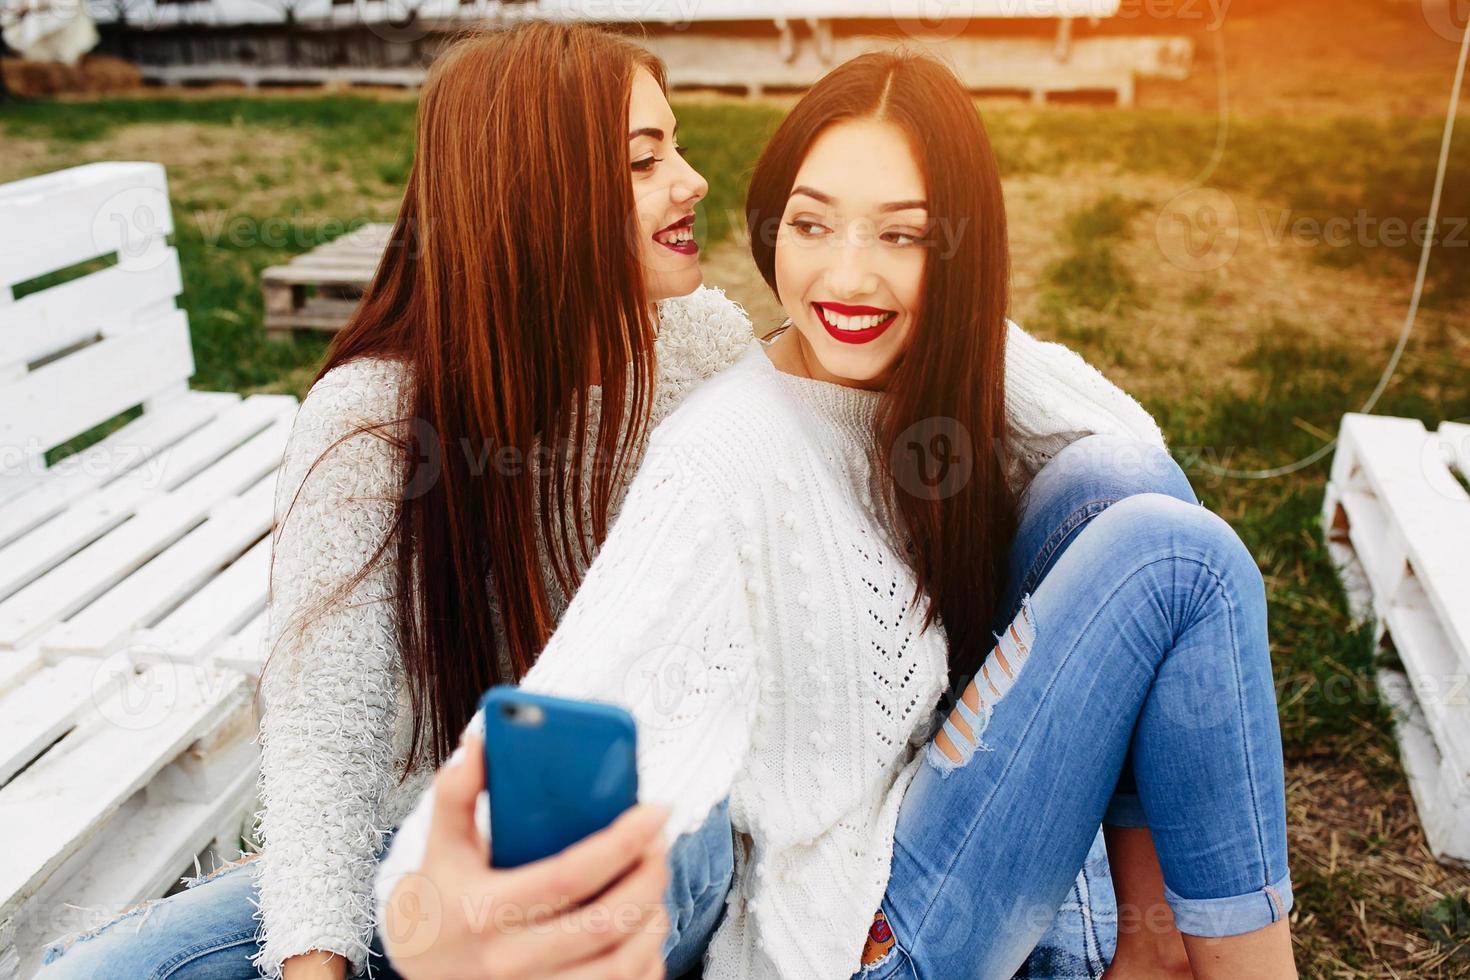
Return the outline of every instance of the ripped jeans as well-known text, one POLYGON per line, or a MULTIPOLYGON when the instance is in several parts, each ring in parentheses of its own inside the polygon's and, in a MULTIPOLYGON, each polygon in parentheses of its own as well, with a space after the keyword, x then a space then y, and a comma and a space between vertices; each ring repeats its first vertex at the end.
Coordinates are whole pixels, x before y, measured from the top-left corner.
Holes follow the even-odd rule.
MULTIPOLYGON (((169 896, 140 904, 96 928, 54 940, 44 949, 38 980, 100 980, 113 977, 134 980, 244 980, 261 976, 251 958, 259 951, 255 854, 198 878, 186 879, 186 888, 169 896)), ((370 969, 375 980, 399 980, 399 975, 388 966, 380 935, 375 930, 369 948, 370 969)), ((392 834, 386 836, 380 855, 385 853, 392 834)))
POLYGON ((1269 649, 1264 581, 1248 550, 1225 521, 1199 504, 1187 480, 1167 452, 1115 436, 1093 435, 1072 443, 1042 469, 1022 499, 1022 522, 1010 556, 1009 589, 994 631, 998 641, 956 709, 944 725, 959 762, 932 740, 900 807, 889 883, 858 975, 861 980, 993 980, 1014 975, 1052 975, 1066 964, 1038 963, 1033 952, 1104 824, 1150 828, 1162 869, 1167 900, 1181 933, 1218 937, 1253 931, 1284 918, 1293 904, 1287 854, 1283 761, 1269 649))

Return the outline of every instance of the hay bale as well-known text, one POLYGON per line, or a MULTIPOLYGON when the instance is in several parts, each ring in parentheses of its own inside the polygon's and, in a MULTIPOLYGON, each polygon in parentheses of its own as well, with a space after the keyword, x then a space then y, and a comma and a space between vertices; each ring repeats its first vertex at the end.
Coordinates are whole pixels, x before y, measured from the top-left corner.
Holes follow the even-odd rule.
POLYGON ((83 90, 93 92, 110 92, 125 91, 140 88, 143 84, 140 69, 135 64, 113 56, 96 54, 89 54, 82 59, 79 67, 82 77, 83 90))
POLYGON ((8 90, 16 96, 38 98, 70 93, 101 93, 123 91, 142 87, 141 73, 135 65, 113 56, 90 54, 84 56, 75 67, 58 62, 46 62, 15 58, 0 58, 0 66, 8 90))

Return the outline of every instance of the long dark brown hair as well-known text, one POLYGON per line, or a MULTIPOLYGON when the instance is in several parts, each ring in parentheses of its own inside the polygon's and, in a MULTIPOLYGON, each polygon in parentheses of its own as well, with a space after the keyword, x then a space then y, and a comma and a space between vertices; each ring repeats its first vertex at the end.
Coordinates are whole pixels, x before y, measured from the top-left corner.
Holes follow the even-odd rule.
POLYGON ((521 679, 542 650, 556 625, 538 554, 538 527, 564 595, 571 596, 591 555, 606 537, 610 495, 632 462, 630 447, 642 443, 650 414, 655 326, 630 226, 635 219, 627 146, 629 97, 639 66, 667 85, 658 59, 628 40, 588 26, 535 23, 507 31, 477 31, 459 39, 434 62, 418 108, 415 156, 388 249, 350 322, 335 338, 312 384, 337 366, 361 357, 393 358, 405 366, 396 418, 365 425, 332 444, 317 462, 347 438, 368 432, 391 443, 404 464, 392 528, 362 571, 297 618, 298 628, 352 590, 395 543, 393 608, 397 643, 412 707, 412 742, 403 777, 421 760, 435 766, 447 757, 484 688, 521 679), (589 494, 590 527, 583 527, 584 461, 592 383, 603 388, 589 494))
POLYGON ((923 628, 938 620, 947 632, 951 685, 957 689, 978 669, 994 641, 990 629, 1005 587, 1007 555, 1018 524, 1018 502, 1005 477, 1010 450, 1006 430, 1004 361, 1009 272, 1006 220, 997 165, 980 116, 955 74, 940 61, 917 51, 869 52, 843 64, 823 77, 785 117, 757 163, 747 195, 747 227, 756 266, 776 294, 776 234, 799 168, 816 138, 832 125, 846 120, 879 119, 904 131, 925 181, 930 221, 919 311, 909 344, 896 365, 875 417, 874 460, 884 470, 887 510, 917 581, 914 606, 926 592, 932 601, 923 628), (969 479, 933 482, 924 470, 937 456, 968 457, 969 479))

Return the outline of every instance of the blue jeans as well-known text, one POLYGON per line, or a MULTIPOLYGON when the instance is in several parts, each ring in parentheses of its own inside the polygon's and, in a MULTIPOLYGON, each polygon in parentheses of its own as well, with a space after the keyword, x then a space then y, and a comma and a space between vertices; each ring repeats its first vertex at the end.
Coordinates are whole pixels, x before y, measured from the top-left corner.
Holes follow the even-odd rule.
MULTIPOLYGON (((260 976, 251 959, 259 948, 259 923, 254 917, 258 897, 252 863, 247 860, 190 882, 185 891, 137 906, 96 929, 53 941, 44 952, 37 980, 251 980, 260 976)), ((681 836, 670 849, 670 880, 664 897, 672 925, 663 947, 669 977, 674 978, 698 966, 723 909, 733 869, 733 841, 726 800, 716 807, 698 831, 681 836)), ((386 958, 380 934, 375 929, 370 948, 368 972, 377 980, 400 980, 386 958)), ((378 856, 386 853, 391 833, 378 856)))
MULTIPOLYGON (((260 976, 251 959, 259 951, 259 923, 254 917, 258 900, 253 861, 247 860, 187 882, 187 888, 168 897, 143 903, 96 929, 52 941, 43 953, 38 980, 96 980, 127 977, 131 980, 253 980, 260 976)), ((375 980, 401 980, 386 960, 380 935, 375 931, 370 944, 369 968, 375 980)), ((378 857, 385 854, 392 835, 388 834, 378 857)))
POLYGON ((973 737, 944 722, 961 761, 953 761, 933 740, 900 808, 889 884, 881 906, 893 945, 860 973, 862 980, 1008 977, 1026 964, 1094 841, 1099 823, 1149 827, 1162 866, 1166 898, 1181 932, 1197 936, 1228 936, 1253 931, 1284 918, 1293 904, 1287 853, 1283 760, 1268 642, 1264 582, 1248 550, 1225 521, 1199 504, 1182 472, 1165 451, 1100 434, 1072 443, 1041 470, 1022 501, 1022 524, 1010 557, 1010 586, 994 647, 977 679, 981 705, 959 710, 973 737))

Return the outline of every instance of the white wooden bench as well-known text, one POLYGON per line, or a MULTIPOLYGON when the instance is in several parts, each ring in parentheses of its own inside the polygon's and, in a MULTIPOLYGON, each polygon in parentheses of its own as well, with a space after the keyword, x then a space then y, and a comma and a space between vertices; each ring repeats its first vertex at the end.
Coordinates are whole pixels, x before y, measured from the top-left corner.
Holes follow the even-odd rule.
POLYGON ((1322 513, 1325 538, 1356 613, 1373 619, 1378 646, 1396 652, 1404 670, 1379 669, 1377 681, 1380 694, 1393 710, 1402 760, 1430 849, 1441 861, 1470 862, 1470 496, 1463 482, 1470 473, 1470 425, 1446 421, 1431 433, 1417 420, 1351 413, 1343 417, 1322 513))
POLYGON ((293 397, 192 391, 187 383, 194 370, 187 318, 174 302, 182 284, 162 166, 149 163, 96 163, 0 186, 0 529, 0 893, 0 979, 33 973, 46 940, 97 924, 135 902, 163 895, 196 865, 236 858, 254 803, 258 756, 254 686, 265 606, 275 477, 297 404, 293 397), (142 412, 88 448, 47 465, 47 452, 141 405, 142 412), (40 290, 37 278, 105 256, 116 263, 40 290))

